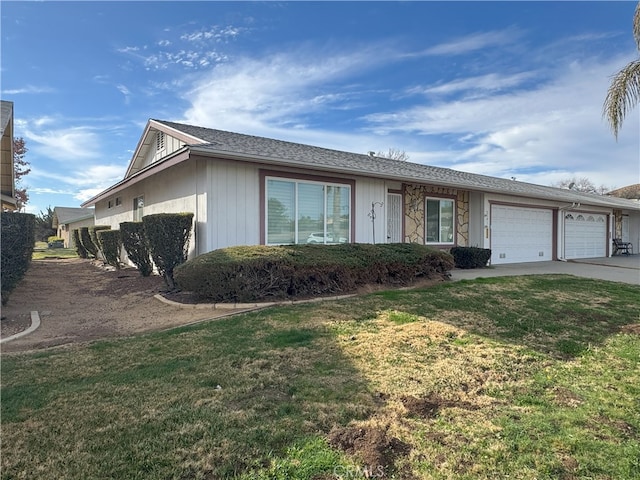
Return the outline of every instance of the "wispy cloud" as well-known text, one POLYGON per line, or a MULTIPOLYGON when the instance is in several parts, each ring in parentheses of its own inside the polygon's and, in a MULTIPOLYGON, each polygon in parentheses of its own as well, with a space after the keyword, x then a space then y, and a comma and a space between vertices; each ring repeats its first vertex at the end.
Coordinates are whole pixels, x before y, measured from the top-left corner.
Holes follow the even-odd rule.
POLYGON ((184 95, 192 106, 185 112, 186 121, 202 125, 217 126, 244 131, 248 129, 265 131, 271 128, 300 125, 308 115, 333 108, 347 109, 349 104, 358 94, 356 89, 348 86, 338 87, 339 81, 373 68, 381 53, 373 48, 361 51, 321 53, 300 50, 259 58, 248 58, 220 65, 203 76, 192 89, 184 95))
POLYGON ((514 28, 504 30, 485 32, 480 32, 460 37, 428 48, 419 52, 409 54, 409 56, 429 56, 452 55, 461 55, 492 47, 504 47, 510 45, 522 36, 523 32, 514 28))
POLYGON ((10 89, 3 89, 2 93, 6 95, 34 94, 39 94, 52 93, 56 90, 51 87, 45 86, 40 86, 28 85, 22 88, 10 89))
MULTIPOLYGON (((50 158, 62 161, 72 161, 83 160, 100 157, 101 148, 99 137, 93 129, 89 127, 82 126, 57 129, 41 130, 36 131, 31 127, 26 127, 25 132, 25 136, 29 142, 30 147, 28 148, 37 150, 39 154, 46 158, 50 158)), ((33 126, 39 126, 35 123, 33 126)))
POLYGON ((450 82, 424 87, 415 87, 408 90, 409 94, 438 95, 448 95, 462 92, 469 93, 476 93, 478 92, 491 93, 513 88, 521 85, 525 82, 537 76, 536 72, 522 72, 511 75, 503 75, 495 73, 459 79, 450 82))
POLYGON ((199 30, 194 32, 186 33, 180 36, 180 39, 189 42, 205 42, 209 41, 224 42, 238 37, 245 29, 232 26, 221 27, 217 26, 211 26, 211 27, 199 30))
MULTIPOLYGON (((446 135, 449 140, 447 151, 441 157, 441 165, 484 174, 503 176, 511 172, 523 171, 522 179, 541 181, 542 176, 558 170, 557 165, 563 165, 565 172, 587 172, 610 156, 613 151, 628 152, 628 171, 637 176, 639 172, 638 157, 638 117, 630 116, 622 136, 616 144, 601 117, 601 109, 610 74, 621 63, 619 57, 603 63, 592 57, 581 63, 577 62, 558 68, 549 81, 532 89, 505 92, 481 98, 459 98, 449 101, 429 102, 406 109, 367 116, 374 132, 380 134, 412 134, 435 136, 446 135)), ((472 78, 458 81, 453 89, 474 83, 472 78)))
POLYGON ((117 90, 124 95, 125 99, 125 104, 129 104, 130 102, 131 91, 124 85, 120 84, 116 86, 117 90))

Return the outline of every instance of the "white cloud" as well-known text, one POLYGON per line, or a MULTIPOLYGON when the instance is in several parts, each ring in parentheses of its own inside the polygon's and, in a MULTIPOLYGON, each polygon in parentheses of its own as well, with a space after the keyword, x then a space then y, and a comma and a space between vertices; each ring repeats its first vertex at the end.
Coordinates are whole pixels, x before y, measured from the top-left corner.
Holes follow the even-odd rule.
POLYGON ((213 41, 220 42, 235 38, 240 35, 240 34, 244 29, 237 27, 229 26, 225 27, 213 26, 207 29, 202 29, 198 31, 181 35, 180 39, 189 42, 196 42, 213 41))
POLYGON ((511 75, 503 75, 494 73, 454 80, 449 82, 425 87, 416 87, 408 91, 408 93, 415 94, 429 94, 446 95, 461 92, 494 92, 520 86, 526 81, 536 77, 535 72, 522 72, 511 75))
POLYGON ((5 89, 1 91, 5 95, 33 94, 53 93, 56 90, 47 86, 39 86, 27 85, 21 88, 11 89, 5 89))
POLYGON ((348 108, 351 92, 349 87, 336 91, 338 81, 371 68, 380 53, 372 50, 321 55, 317 52, 296 51, 257 59, 245 59, 217 66, 201 78, 194 88, 186 93, 185 98, 192 106, 185 112, 185 121, 195 124, 246 132, 267 132, 285 126, 305 125, 305 117, 329 108, 348 108))
POLYGON ((491 47, 503 47, 512 43, 522 36, 522 32, 515 29, 506 29, 497 31, 481 32, 463 36, 450 41, 442 43, 426 49, 418 53, 410 54, 412 56, 421 56, 425 55, 429 56, 444 55, 460 55, 473 52, 491 47))
MULTIPOLYGON (((441 165, 472 172, 498 176, 516 175, 521 180, 547 184, 552 177, 556 182, 559 176, 589 176, 594 183, 606 185, 632 183, 639 177, 638 115, 632 115, 627 119, 617 144, 601 117, 601 110, 610 74, 625 63, 620 57, 603 62, 593 58, 582 63, 575 62, 559 68, 553 79, 533 89, 499 94, 488 97, 459 99, 415 106, 409 109, 382 113, 367 117, 376 133, 416 134, 433 136, 446 135, 450 144, 447 157, 443 155, 441 165), (613 158, 617 159, 613 168, 610 163, 613 158)), ((461 80, 457 86, 473 83, 461 80)))
POLYGON ((131 94, 130 90, 124 85, 120 84, 116 86, 117 90, 124 95, 125 99, 125 104, 129 104, 130 100, 131 94))
POLYGON ((25 136, 29 141, 29 148, 36 150, 41 156, 63 161, 69 161, 84 160, 99 157, 101 150, 99 137, 92 128, 86 127, 73 127, 57 129, 34 131, 28 128, 25 131, 25 136))

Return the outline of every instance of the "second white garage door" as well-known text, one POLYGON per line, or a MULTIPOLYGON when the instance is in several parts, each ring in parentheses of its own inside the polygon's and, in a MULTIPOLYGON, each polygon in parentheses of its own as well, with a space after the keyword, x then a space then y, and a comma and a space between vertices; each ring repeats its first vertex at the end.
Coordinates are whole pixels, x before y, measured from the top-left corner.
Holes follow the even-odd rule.
POLYGON ((491 259, 492 264, 544 261, 552 260, 553 238, 553 218, 552 211, 548 209, 492 205, 491 210, 491 248, 492 252, 491 259))
POLYGON ((606 257, 607 229, 607 220, 605 215, 601 214, 576 213, 572 212, 565 215, 565 258, 570 259, 606 257))

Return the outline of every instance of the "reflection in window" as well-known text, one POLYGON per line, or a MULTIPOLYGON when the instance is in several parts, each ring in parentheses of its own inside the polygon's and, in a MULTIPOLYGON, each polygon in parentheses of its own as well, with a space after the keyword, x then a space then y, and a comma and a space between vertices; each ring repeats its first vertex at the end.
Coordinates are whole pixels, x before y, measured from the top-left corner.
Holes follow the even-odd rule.
POLYGON ((266 186, 267 204, 266 220, 267 244, 320 243, 342 243, 349 242, 351 226, 350 217, 350 186, 315 182, 267 178, 266 186))
POLYGON ((454 235, 454 201, 447 199, 438 199, 428 198, 426 201, 426 220, 425 235, 426 243, 453 243, 454 235))
POLYGON ((142 221, 144 204, 144 196, 140 196, 133 199, 133 220, 136 221, 142 221))

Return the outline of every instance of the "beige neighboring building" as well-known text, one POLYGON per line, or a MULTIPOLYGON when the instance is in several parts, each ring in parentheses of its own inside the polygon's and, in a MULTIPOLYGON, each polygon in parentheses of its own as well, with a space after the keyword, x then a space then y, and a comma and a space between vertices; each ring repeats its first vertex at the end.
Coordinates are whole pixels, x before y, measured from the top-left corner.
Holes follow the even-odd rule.
POLYGON ((13 102, 7 101, 1 101, 1 129, 2 133, 1 146, 1 206, 3 211, 13 211, 17 209, 15 194, 14 159, 13 134, 14 129, 13 102))
POLYGON ((94 208, 55 207, 52 225, 56 230, 56 235, 64 240, 64 244, 65 248, 71 248, 75 247, 71 233, 75 229, 94 226, 95 222, 94 217, 94 208))

